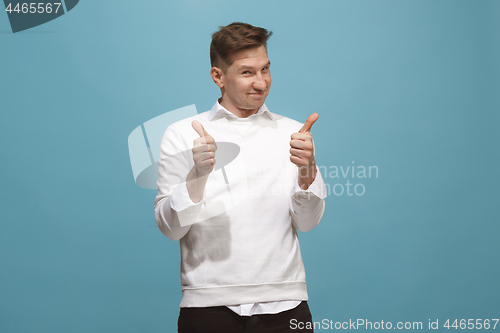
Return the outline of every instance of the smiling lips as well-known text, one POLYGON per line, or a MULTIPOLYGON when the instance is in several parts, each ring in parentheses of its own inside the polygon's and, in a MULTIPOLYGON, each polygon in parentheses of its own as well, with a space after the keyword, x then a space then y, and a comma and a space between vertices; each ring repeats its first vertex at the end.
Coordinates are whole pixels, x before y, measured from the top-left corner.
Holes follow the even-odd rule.
POLYGON ((264 95, 264 91, 260 92, 250 93, 247 94, 251 95, 262 96, 264 95))

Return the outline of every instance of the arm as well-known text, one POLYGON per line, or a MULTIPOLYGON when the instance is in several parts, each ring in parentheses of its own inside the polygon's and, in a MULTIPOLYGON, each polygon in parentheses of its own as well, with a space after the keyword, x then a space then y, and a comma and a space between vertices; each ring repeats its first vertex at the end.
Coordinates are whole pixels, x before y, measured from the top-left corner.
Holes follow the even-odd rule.
POLYGON ((208 135, 201 124, 197 121, 193 121, 193 128, 201 135, 193 141, 192 155, 179 132, 172 126, 168 127, 162 138, 158 163, 159 178, 157 183, 158 189, 158 194, 155 201, 155 218, 159 228, 166 236, 173 240, 177 240, 183 237, 189 230, 191 225, 196 222, 197 217, 204 202, 203 194, 209 174, 213 169, 216 146, 212 137, 208 135), (190 168, 190 161, 194 161, 194 166, 190 168))
POLYGON ((158 164, 158 179, 157 183, 158 191, 154 204, 156 221, 159 228, 164 235, 173 240, 178 240, 184 236, 190 229, 190 225, 185 226, 181 226, 178 213, 183 211, 195 214, 198 207, 189 197, 186 185, 186 177, 189 170, 188 157, 189 159, 188 149, 180 134, 173 126, 169 126, 166 130, 162 138, 159 155, 158 164))
POLYGON ((294 187, 291 194, 290 211, 292 218, 292 223, 297 230, 304 231, 308 231, 315 227, 319 222, 324 212, 325 206, 324 199, 326 196, 326 188, 321 175, 315 163, 314 145, 312 136, 310 132, 312 126, 319 117, 317 113, 312 113, 308 118, 302 128, 296 133, 292 134, 290 144, 291 147, 290 152, 291 153, 290 160, 298 167, 296 179, 294 183, 294 187))

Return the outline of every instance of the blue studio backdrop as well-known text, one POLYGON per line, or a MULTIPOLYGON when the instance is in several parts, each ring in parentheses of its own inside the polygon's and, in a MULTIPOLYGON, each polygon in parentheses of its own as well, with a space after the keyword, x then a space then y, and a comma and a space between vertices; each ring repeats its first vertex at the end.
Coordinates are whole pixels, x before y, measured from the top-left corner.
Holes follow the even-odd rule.
POLYGON ((429 330, 429 322, 438 322, 438 330, 462 330, 459 321, 473 319, 473 330, 500 330, 494 319, 500 318, 500 229, 499 225, 500 101, 500 1, 446 0, 334 0, 314 1, 282 0, 245 2, 220 0, 128 1, 111 2, 86 0, 65 2, 63 15, 44 18, 33 27, 19 18, 22 13, 0 13, 0 88, 1 132, 0 332, 175 332, 181 293, 179 273, 179 244, 166 238, 157 228, 152 207, 156 191, 137 187, 132 171, 127 138, 141 124, 168 111, 195 104, 199 113, 210 109, 220 94, 210 77, 209 47, 211 34, 220 26, 239 20, 274 31, 268 45, 273 84, 266 104, 272 111, 303 122, 314 111, 321 116, 312 129, 316 146, 317 162, 327 185, 326 211, 318 228, 299 235, 307 276, 310 306, 315 320, 342 324, 360 320, 376 323, 422 323, 422 330, 429 330), (458 327, 445 328, 448 318, 450 327, 456 318, 458 327))

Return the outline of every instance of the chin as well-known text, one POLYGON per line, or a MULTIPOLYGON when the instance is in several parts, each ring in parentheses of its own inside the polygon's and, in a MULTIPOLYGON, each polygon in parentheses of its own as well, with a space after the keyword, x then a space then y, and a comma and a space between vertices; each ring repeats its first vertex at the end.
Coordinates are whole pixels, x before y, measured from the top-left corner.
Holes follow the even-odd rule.
POLYGON ((259 109, 264 103, 265 102, 260 102, 262 103, 255 104, 252 106, 247 109, 249 109, 253 110, 254 109, 259 109))
POLYGON ((264 103, 265 102, 265 98, 261 98, 261 99, 251 101, 247 104, 249 107, 250 108, 257 108, 261 107, 264 103))

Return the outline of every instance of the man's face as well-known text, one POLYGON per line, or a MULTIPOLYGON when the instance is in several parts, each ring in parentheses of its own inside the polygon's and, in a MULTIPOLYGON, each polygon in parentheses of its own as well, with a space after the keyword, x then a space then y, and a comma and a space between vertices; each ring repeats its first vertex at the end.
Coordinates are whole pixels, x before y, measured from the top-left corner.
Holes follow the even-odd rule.
POLYGON ((232 53, 230 56, 232 63, 221 76, 222 90, 222 105, 230 111, 237 110, 246 114, 255 112, 263 105, 268 94, 271 86, 270 64, 265 47, 261 46, 232 53))

